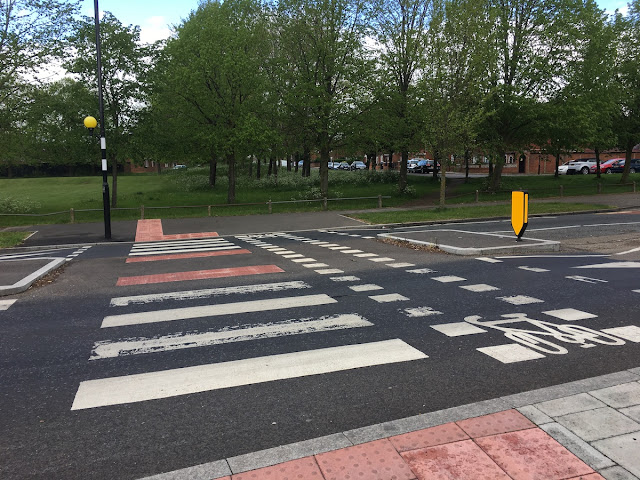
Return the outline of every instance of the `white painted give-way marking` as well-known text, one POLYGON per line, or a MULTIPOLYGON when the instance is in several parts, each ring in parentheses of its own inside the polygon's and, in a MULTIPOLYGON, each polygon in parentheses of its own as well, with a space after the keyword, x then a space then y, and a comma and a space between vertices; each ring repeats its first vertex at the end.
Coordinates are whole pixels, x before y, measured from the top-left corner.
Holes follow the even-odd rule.
POLYGON ((244 313, 276 310, 299 307, 303 307, 335 303, 338 301, 324 294, 311 295, 232 303, 180 308, 136 313, 107 316, 103 320, 101 328, 113 327, 179 320, 244 313))
POLYGON ((426 355, 399 339, 393 339, 384 341, 319 349, 315 350, 284 354, 147 373, 85 381, 80 384, 71 409, 76 410, 151 400, 233 387, 340 371, 428 358, 426 355))
POLYGON ((233 328, 225 328, 216 332, 193 333, 180 333, 154 338, 138 338, 115 341, 96 342, 94 346, 90 360, 96 360, 121 356, 163 352, 181 349, 216 345, 236 342, 328 331, 372 326, 373 324, 357 314, 339 314, 315 319, 302 319, 233 328))

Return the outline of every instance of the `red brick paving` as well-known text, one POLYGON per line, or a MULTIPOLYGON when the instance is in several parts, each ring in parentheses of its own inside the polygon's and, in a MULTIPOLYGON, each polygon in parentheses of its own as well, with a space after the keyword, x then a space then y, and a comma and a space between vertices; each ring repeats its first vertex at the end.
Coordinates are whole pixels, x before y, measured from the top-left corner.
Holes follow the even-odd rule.
MULTIPOLYGON (((438 426, 346 448, 244 473, 232 475, 231 480, 295 480, 299 479, 338 480, 559 480, 605 480, 552 438, 514 409, 493 414, 438 426), (314 470, 313 466, 319 466, 321 476, 314 470)), ((217 480, 229 480, 228 476, 217 480)))
POLYGON ((159 274, 125 277, 120 277, 115 285, 119 286, 124 286, 161 283, 218 278, 273 273, 280 273, 284 271, 275 265, 260 265, 252 266, 194 271, 179 272, 159 274))
POLYGON ((178 254, 157 255, 141 256, 127 258, 126 263, 146 262, 153 261, 167 260, 180 259, 195 258, 216 256, 220 256, 240 254, 250 254, 251 252, 245 249, 237 249, 233 250, 225 250, 209 252, 202 252, 178 254))
POLYGON ((204 238, 210 238, 219 236, 217 232, 207 232, 164 235, 163 232, 162 221, 159 219, 151 219, 147 220, 138 220, 136 232, 135 242, 145 242, 169 240, 193 239, 204 238))

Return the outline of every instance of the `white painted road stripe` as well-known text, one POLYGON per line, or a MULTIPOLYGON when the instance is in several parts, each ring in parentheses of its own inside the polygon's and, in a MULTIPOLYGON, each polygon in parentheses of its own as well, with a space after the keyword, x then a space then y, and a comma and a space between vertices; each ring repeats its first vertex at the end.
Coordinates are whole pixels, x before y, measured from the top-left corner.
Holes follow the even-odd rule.
POLYGON ((240 249, 241 247, 233 245, 228 246, 220 247, 210 247, 173 249, 171 250, 167 249, 159 250, 152 250, 138 251, 140 250, 130 252, 129 256, 136 256, 159 255, 165 254, 188 253, 214 251, 230 250, 235 249, 240 249))
POLYGON ((161 247, 174 246, 197 245, 205 244, 228 243, 232 243, 227 240, 223 238, 217 237, 219 238, 201 239, 189 239, 173 241, 145 242, 139 242, 133 244, 132 248, 150 248, 161 247))
POLYGON ((535 267, 521 266, 520 266, 517 268, 524 270, 539 273, 549 272, 549 270, 547 269, 535 267))
POLYGON ((460 288, 468 290, 474 292, 481 292, 499 290, 499 288, 486 284, 476 284, 472 285, 465 285, 459 286, 460 288))
POLYGON ((6 310, 17 301, 16 299, 12 299, 10 300, 0 300, 0 311, 2 311, 6 310))
POLYGON ((624 255, 630 253, 637 252, 635 251, 640 251, 640 247, 639 247, 637 248, 636 248, 629 250, 617 253, 616 255, 624 255))
POLYGON ((384 303, 409 300, 408 298, 403 296, 404 295, 396 294, 385 294, 383 295, 369 296, 369 298, 379 303, 384 303))
POLYGON ((344 271, 339 269, 321 269, 319 270, 315 270, 316 273, 324 275, 327 274, 335 274, 344 273, 344 271))
POLYGON ((402 263, 394 263, 386 264, 386 266, 394 268, 403 268, 412 267, 416 265, 412 263, 400 262, 402 263))
POLYGON ((502 260, 494 259, 496 258, 484 257, 479 257, 475 259, 478 260, 490 263, 502 263, 502 260))
POLYGON ((316 319, 308 319, 290 320, 274 323, 263 324, 203 333, 182 333, 163 336, 156 338, 143 338, 127 339, 113 342, 109 341, 95 343, 90 360, 96 360, 128 355, 154 353, 188 348, 199 347, 246 341, 335 330, 373 326, 373 324, 357 314, 344 314, 323 317, 316 319))
POLYGON ((464 281, 467 279, 460 277, 451 275, 451 276, 432 277, 432 281, 433 280, 443 283, 448 283, 453 282, 464 281))
POLYGON ((324 294, 301 296, 222 304, 193 307, 186 307, 173 309, 107 316, 103 319, 102 328, 151 323, 215 316, 264 311, 329 304, 338 302, 336 300, 324 294))
POLYGON ((370 261, 377 262, 391 262, 395 260, 393 258, 385 257, 379 257, 377 258, 369 258, 370 261))
POLYGON ((302 281, 293 281, 291 282, 282 282, 218 288, 182 291, 143 295, 119 297, 113 298, 110 303, 110 306, 126 306, 132 304, 143 304, 155 302, 161 302, 165 300, 188 300, 235 294, 251 294, 261 292, 274 292, 293 289, 303 289, 310 288, 312 286, 302 281))
POLYGON ((317 262, 317 260, 312 258, 295 258, 297 259, 292 259, 293 262, 298 263, 309 263, 313 262, 313 263, 317 262))
POLYGON ((360 278, 355 276, 341 276, 339 277, 330 277, 330 280, 338 282, 360 281, 360 278))
POLYGON ((523 295, 514 295, 516 296, 495 297, 498 299, 514 305, 522 305, 536 303, 543 303, 544 301, 536 298, 523 295))
POLYGON ((367 291, 380 290, 384 288, 380 286, 373 284, 363 284, 359 285, 354 285, 347 287, 356 292, 363 292, 367 291))
POLYGON ((80 384, 71 409, 76 410, 151 400, 239 386, 328 373, 372 366, 418 360, 429 357, 399 339, 383 341, 356 345, 350 345, 240 360, 125 376, 84 381, 80 384))
POLYGON ((593 318, 597 318, 597 315, 575 309, 571 308, 567 308, 563 309, 548 311, 544 311, 541 313, 558 318, 567 321, 574 321, 588 319, 593 318))

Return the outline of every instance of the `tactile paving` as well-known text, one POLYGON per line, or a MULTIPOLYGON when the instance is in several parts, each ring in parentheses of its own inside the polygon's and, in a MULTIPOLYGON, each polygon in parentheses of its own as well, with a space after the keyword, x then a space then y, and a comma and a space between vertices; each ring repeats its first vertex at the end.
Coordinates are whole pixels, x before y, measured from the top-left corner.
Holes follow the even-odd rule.
POLYGON ((474 441, 508 474, 515 480, 555 480, 566 479, 594 473, 592 469, 572 454, 565 448, 541 430, 536 428, 479 438, 474 441))
POLYGON ((507 410, 505 411, 469 419, 456 422, 457 425, 468 434, 471 438, 475 438, 527 429, 536 427, 537 426, 516 410, 507 410))
POLYGON ((469 438, 467 434, 459 427, 454 422, 409 433, 392 437, 389 439, 393 445, 399 452, 403 452, 413 450, 464 440, 469 438))
POLYGON ((326 480, 344 480, 355 479, 378 480, 416 480, 415 476, 409 467, 387 439, 383 439, 358 445, 344 449, 316 455, 318 463, 326 480))
POLYGON ((510 480, 509 476, 496 465, 486 453, 471 440, 462 441, 401 453, 402 457, 407 461, 416 475, 418 480, 510 480))
POLYGON ((314 480, 312 479, 322 480, 323 476, 314 457, 307 457, 295 460, 272 466, 232 475, 232 477, 226 477, 232 480, 314 480))

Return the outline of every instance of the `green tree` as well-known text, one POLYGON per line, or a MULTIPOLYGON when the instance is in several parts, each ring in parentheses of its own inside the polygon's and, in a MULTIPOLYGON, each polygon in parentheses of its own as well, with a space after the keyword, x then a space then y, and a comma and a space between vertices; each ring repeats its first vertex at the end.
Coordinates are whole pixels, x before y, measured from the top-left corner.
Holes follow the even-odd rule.
MULTIPOLYGON (((117 207, 117 181, 118 163, 124 163, 130 144, 130 137, 134 132, 138 118, 146 98, 145 73, 151 53, 150 48, 140 44, 140 27, 130 25, 125 27, 111 12, 105 12, 100 22, 102 72, 105 118, 105 127, 107 142, 107 154, 112 166, 112 207, 117 207)), ((85 17, 75 22, 74 33, 70 38, 69 45, 73 53, 64 66, 70 73, 75 74, 84 84, 93 86, 93 91, 97 92, 95 25, 93 18, 85 17)), ((86 113, 97 117, 97 102, 94 111, 86 113)))
POLYGON ((366 98, 368 79, 373 70, 363 45, 363 39, 370 19, 369 3, 363 0, 284 0, 278 3, 279 22, 282 26, 281 34, 290 67, 290 76, 285 80, 291 88, 286 109, 294 112, 305 123, 304 132, 313 132, 313 144, 319 150, 320 162, 320 188, 323 196, 328 196, 328 165, 331 150, 344 144, 345 133, 352 130, 354 122, 364 107, 359 99, 366 98))
POLYGON ((633 154, 633 147, 640 142, 640 43, 638 39, 638 30, 640 26, 640 0, 633 0, 629 5, 629 11, 626 18, 617 12, 615 21, 618 32, 618 38, 620 43, 618 47, 618 59, 616 67, 616 84, 618 88, 617 109, 614 120, 615 130, 618 135, 619 146, 625 149, 625 156, 626 160, 621 182, 626 183, 628 179, 630 164, 633 154))
POLYGON ((164 101, 176 101, 183 114, 194 119, 199 125, 193 127, 197 129, 206 149, 212 152, 212 156, 223 156, 228 165, 228 203, 235 203, 236 159, 250 154, 252 147, 246 140, 262 136, 262 122, 254 121, 262 115, 265 75, 262 63, 268 55, 267 31, 261 5, 253 0, 230 0, 222 3, 215 1, 204 2, 176 29, 176 37, 169 40, 166 47, 167 67, 163 80, 166 85, 164 101))
POLYGON ((574 55, 577 35, 575 30, 579 24, 579 13, 582 3, 577 0, 504 0, 500 2, 493 2, 490 17, 494 26, 487 33, 493 44, 495 62, 490 69, 490 81, 492 85, 491 108, 493 114, 489 117, 484 130, 485 141, 495 153, 496 163, 490 181, 490 189, 498 190, 507 151, 517 151, 529 147, 535 135, 535 121, 540 100, 553 95, 565 81, 564 77, 568 60, 574 55))
POLYGON ((407 186, 407 166, 410 148, 419 145, 418 136, 421 116, 417 114, 416 76, 427 64, 427 38, 432 12, 432 2, 428 0, 381 0, 377 6, 374 22, 377 41, 379 45, 379 59, 381 63, 382 77, 389 80, 389 96, 387 104, 388 115, 385 121, 394 126, 394 148, 401 153, 401 161, 399 187, 402 192, 407 186))
POLYGON ((34 79, 41 70, 47 68, 53 60, 62 54, 62 41, 68 32, 68 27, 78 7, 78 1, 38 0, 5 0, 0 3, 0 163, 5 163, 11 172, 11 165, 17 162, 25 161, 24 138, 22 132, 24 109, 32 99, 34 79))

